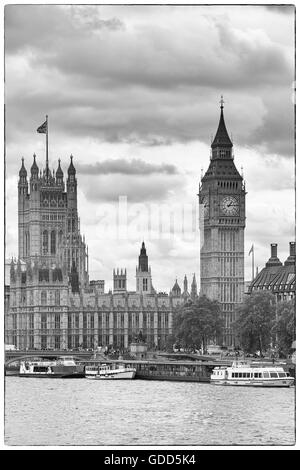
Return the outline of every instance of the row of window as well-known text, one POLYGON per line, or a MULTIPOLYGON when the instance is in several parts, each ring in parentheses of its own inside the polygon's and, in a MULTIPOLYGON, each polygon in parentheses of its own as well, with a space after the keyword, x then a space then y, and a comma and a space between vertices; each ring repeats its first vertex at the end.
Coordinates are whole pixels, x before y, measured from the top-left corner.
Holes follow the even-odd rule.
POLYGON ((218 181, 217 185, 222 188, 231 189, 238 189, 238 182, 230 182, 222 181, 218 181))
POLYGON ((64 220, 65 216, 64 214, 45 214, 42 216, 42 220, 64 220))
MULTIPOLYGON (((58 290, 54 291, 42 291, 41 294, 41 305, 43 306, 50 305, 54 305, 52 304, 59 306, 60 304, 60 292, 61 291, 58 290)), ((28 300, 28 304, 33 306, 34 302, 34 297, 33 292, 30 292, 29 295, 28 300)), ((27 300, 26 294, 22 293, 20 299, 20 303, 26 306, 27 300)), ((11 306, 16 306, 16 294, 12 292, 11 299, 11 306)), ((57 277, 58 280, 62 280, 59 274, 57 277)), ((43 280, 46 276, 42 276, 43 280)), ((48 275, 48 281, 49 279, 49 273, 48 275)), ((46 278, 47 280, 47 275, 46 278)))
MULTIPOLYGON (((82 335, 82 340, 80 343, 80 337, 77 333, 76 335, 68 335, 67 340, 67 345, 68 349, 79 348, 94 348, 98 346, 109 346, 111 345, 116 348, 123 348, 125 344, 125 339, 124 335, 115 335, 111 336, 107 334, 99 334, 98 337, 93 335, 82 335)), ((63 339, 60 335, 55 335, 50 338, 46 334, 40 336, 40 345, 38 339, 34 340, 34 335, 32 333, 26 337, 20 338, 20 341, 18 345, 18 339, 16 335, 12 335, 11 343, 21 348, 25 348, 34 349, 35 346, 44 350, 48 348, 53 348, 57 350, 65 346, 63 339)), ((147 336, 147 343, 151 346, 155 346, 154 335, 149 333, 147 336)), ((159 345, 164 345, 167 340, 167 335, 161 334, 158 338, 159 345)), ((128 335, 127 344, 129 344, 135 340, 136 335, 128 335)))
MULTIPOLYGON (((48 230, 44 230, 42 234, 42 251, 43 255, 49 254, 49 235, 48 230)), ((56 239, 57 239, 55 230, 50 231, 50 251, 51 255, 57 254, 56 253, 56 239)), ((60 244, 62 241, 63 235, 63 231, 61 230, 58 235, 58 243, 60 244)))
MULTIPOLYGON (((119 314, 115 312, 113 314, 113 328, 124 328, 124 313, 119 314)), ((154 313, 149 314, 149 321, 146 313, 143 313, 142 322, 142 327, 146 330, 148 323, 151 329, 154 327, 154 313)), ((94 314, 89 315, 85 314, 83 316, 83 329, 91 328, 92 330, 94 327, 94 314)), ((133 314, 130 312, 128 312, 128 328, 132 329, 134 321, 136 325, 140 325, 140 313, 133 314)), ((108 330, 110 322, 110 313, 108 312, 102 315, 102 313, 98 314, 98 325, 104 325, 108 330)), ((169 316, 168 312, 158 316, 157 321, 157 325, 160 329, 162 325, 166 328, 168 328, 169 320, 169 316)), ((68 328, 72 328, 72 326, 79 329, 79 314, 73 315, 68 313, 68 328)))
POLYGON ((264 372, 238 372, 233 372, 232 374, 232 378, 280 378, 286 377, 286 373, 282 372, 266 372, 268 371, 264 372))

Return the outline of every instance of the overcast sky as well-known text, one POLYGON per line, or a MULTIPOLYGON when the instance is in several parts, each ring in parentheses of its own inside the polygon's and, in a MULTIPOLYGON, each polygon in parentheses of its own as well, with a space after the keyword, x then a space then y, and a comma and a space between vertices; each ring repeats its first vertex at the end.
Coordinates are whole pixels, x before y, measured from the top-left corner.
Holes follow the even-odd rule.
POLYGON ((220 95, 224 96, 226 126, 234 142, 235 163, 239 171, 243 167, 247 191, 247 217, 245 235, 245 280, 251 278, 251 257, 247 255, 251 245, 255 244, 255 264, 262 268, 270 255, 270 242, 278 243, 279 258, 284 262, 288 254, 288 243, 295 238, 294 153, 294 9, 286 6, 102 6, 8 5, 5 10, 6 187, 6 257, 17 254, 17 181, 22 155, 29 174, 35 151, 39 168, 43 168, 45 161, 45 135, 35 132, 49 114, 49 156, 51 168, 56 168, 59 157, 66 172, 71 153, 77 170, 79 213, 82 231, 89 247, 90 263, 90 279, 105 279, 106 287, 110 288, 113 267, 127 267, 129 289, 135 289, 135 269, 141 243, 145 239, 155 289, 169 292, 177 276, 180 286, 186 273, 190 282, 195 271, 199 286, 199 233, 195 214, 201 169, 205 172, 209 164, 210 144, 218 125, 220 95), (166 225, 162 235, 147 230, 149 220, 156 212, 174 208, 186 214, 185 233, 174 232, 166 225), (127 199, 127 234, 125 224, 125 195, 127 199), (123 205, 117 210, 119 196, 123 197, 123 205))

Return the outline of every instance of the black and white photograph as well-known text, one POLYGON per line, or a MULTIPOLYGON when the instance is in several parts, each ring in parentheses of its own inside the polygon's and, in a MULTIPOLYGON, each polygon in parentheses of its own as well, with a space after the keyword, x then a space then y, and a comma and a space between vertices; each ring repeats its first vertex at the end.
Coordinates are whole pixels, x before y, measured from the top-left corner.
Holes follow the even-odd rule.
MULTIPOLYGON (((3 446, 6 450, 63 448, 128 449, 189 449, 180 462, 199 466, 192 449, 296 448, 296 81, 296 7, 292 4, 209 4, 157 3, 89 4, 7 3, 3 8, 4 39, 3 82, 4 109, 3 180, 3 389, 3 446)), ((106 464, 141 464, 138 460, 122 461, 108 449, 106 464)), ((162 464, 152 451, 150 464, 162 464)))

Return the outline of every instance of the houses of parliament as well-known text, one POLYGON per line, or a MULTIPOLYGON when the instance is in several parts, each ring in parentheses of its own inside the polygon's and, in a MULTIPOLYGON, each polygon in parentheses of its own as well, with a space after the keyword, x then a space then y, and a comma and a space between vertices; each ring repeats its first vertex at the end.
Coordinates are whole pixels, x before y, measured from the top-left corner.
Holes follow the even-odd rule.
MULTIPOLYGON (((18 260, 11 259, 10 266, 9 285, 6 289, 5 342, 14 345, 19 349, 65 349, 106 347, 127 348, 141 332, 150 348, 164 348, 172 331, 172 321, 174 309, 200 294, 219 301, 225 322, 222 341, 223 346, 235 346, 235 340, 231 325, 235 319, 235 308, 242 300, 244 289, 245 184, 234 163, 233 146, 227 132, 222 101, 218 128, 211 146, 211 154, 209 166, 199 185, 199 212, 203 217, 200 234, 201 239, 200 264, 200 290, 198 290, 195 274, 189 289, 187 277, 184 277, 182 290, 177 281, 168 294, 154 290, 145 242, 141 240, 141 245, 137 248, 136 291, 127 291, 127 270, 122 268, 113 271, 113 290, 105 293, 105 282, 101 280, 90 280, 88 247, 81 233, 77 204, 77 177, 72 155, 66 176, 62 171, 59 160, 56 170, 50 170, 47 158, 45 168, 40 169, 35 155, 28 175, 23 158, 19 173, 18 190, 18 260)), ((195 272, 198 263, 195 259, 195 272)))

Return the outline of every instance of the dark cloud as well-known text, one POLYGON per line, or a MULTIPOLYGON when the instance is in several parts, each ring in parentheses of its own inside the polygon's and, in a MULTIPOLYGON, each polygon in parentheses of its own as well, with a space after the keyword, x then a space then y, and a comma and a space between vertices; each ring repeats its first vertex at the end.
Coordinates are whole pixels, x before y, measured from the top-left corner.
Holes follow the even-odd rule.
MULTIPOLYGON (((7 73, 7 142, 17 138, 15 129, 31 132, 35 121, 39 125, 41 110, 47 110, 51 119, 51 129, 67 137, 86 136, 113 143, 121 142, 155 146, 198 140, 208 143, 216 128, 218 116, 216 110, 218 95, 230 96, 230 106, 235 109, 226 113, 240 144, 261 147, 267 152, 291 155, 293 151, 291 136, 293 129, 293 110, 288 96, 280 102, 280 112, 273 113, 272 101, 277 90, 290 87, 293 80, 293 63, 285 48, 261 31, 255 29, 244 31, 233 27, 228 19, 221 21, 199 15, 199 26, 195 28, 187 28, 184 20, 178 33, 173 22, 154 22, 160 8, 146 10, 157 14, 150 16, 149 22, 134 20, 128 28, 123 19, 125 7, 113 10, 98 6, 10 5, 5 10, 7 73), (11 70, 10 62, 23 60, 26 65, 27 75, 17 80, 19 70, 11 70), (265 105, 265 111, 254 109, 259 99, 265 105), (11 92, 12 82, 19 85, 11 92), (23 119, 24 114, 30 118, 23 119)), ((198 15, 200 8, 188 9, 198 15)), ((172 13, 186 10, 174 7, 172 13)))
POLYGON ((97 162, 93 164, 76 164, 77 171, 81 174, 97 175, 98 174, 108 174, 115 173, 127 175, 149 175, 157 173, 160 174, 162 173, 171 175, 178 174, 178 170, 174 165, 166 164, 159 164, 161 165, 147 163, 147 162, 137 159, 128 160, 122 159, 109 159, 101 162, 97 162))
POLYGON ((80 179, 85 197, 90 201, 95 203, 108 202, 118 202, 120 196, 126 196, 129 203, 133 202, 164 201, 175 191, 182 192, 184 187, 185 182, 181 176, 175 175, 156 174, 151 177, 149 174, 144 176, 124 174, 124 175, 113 174, 108 177, 104 176, 102 177, 98 175, 93 178, 89 176, 88 185, 86 180, 87 176, 81 176, 80 179))
POLYGON ((79 37, 82 39, 91 37, 93 33, 103 30, 114 31, 126 29, 124 23, 119 19, 115 17, 105 19, 101 18, 99 9, 95 6, 79 6, 75 5, 69 6, 47 5, 5 5, 5 47, 6 53, 17 53, 26 50, 34 50, 43 51, 46 57, 49 55, 56 55, 55 49, 59 47, 63 49, 68 43, 68 41, 74 42, 74 46, 79 41, 79 37))
POLYGON ((295 5, 287 5, 283 4, 281 5, 264 5, 266 9, 270 11, 275 13, 288 15, 295 14, 295 5))
POLYGON ((267 96, 265 98, 265 107, 266 111, 263 117, 262 122, 248 137, 248 145, 257 146, 262 146, 267 151, 284 156, 295 156, 295 121, 292 82, 289 87, 280 92, 276 93, 271 99, 267 96))

